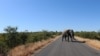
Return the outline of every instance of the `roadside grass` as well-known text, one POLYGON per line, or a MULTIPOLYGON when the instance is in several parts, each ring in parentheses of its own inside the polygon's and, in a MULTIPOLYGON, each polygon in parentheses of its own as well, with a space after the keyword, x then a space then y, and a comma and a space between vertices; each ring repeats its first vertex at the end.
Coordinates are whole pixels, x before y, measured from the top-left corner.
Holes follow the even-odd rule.
POLYGON ((57 39, 59 38, 57 37, 53 38, 50 38, 46 40, 39 41, 34 43, 29 43, 25 45, 21 45, 14 48, 10 51, 9 50, 8 56, 31 56, 32 55, 37 51, 48 44, 56 40, 57 39))
POLYGON ((100 41, 99 40, 91 39, 84 38, 76 36, 75 38, 80 41, 85 41, 86 44, 93 48, 97 50, 100 50, 100 41))

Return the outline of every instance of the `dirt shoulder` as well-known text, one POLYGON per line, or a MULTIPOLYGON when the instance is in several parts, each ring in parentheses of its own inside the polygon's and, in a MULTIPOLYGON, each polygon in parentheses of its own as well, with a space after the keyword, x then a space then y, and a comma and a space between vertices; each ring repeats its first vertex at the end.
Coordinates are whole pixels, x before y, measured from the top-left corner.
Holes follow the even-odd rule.
POLYGON ((76 36, 75 38, 80 41, 85 41, 86 44, 93 48, 97 50, 100 50, 100 41, 92 39, 88 39, 76 36))
POLYGON ((35 55, 33 54, 36 53, 41 50, 41 49, 46 47, 48 45, 60 37, 58 36, 54 37, 56 38, 52 38, 45 40, 44 40, 34 43, 29 43, 25 45, 21 45, 16 47, 9 52, 8 55, 9 56, 30 56, 33 55, 31 56, 35 55))

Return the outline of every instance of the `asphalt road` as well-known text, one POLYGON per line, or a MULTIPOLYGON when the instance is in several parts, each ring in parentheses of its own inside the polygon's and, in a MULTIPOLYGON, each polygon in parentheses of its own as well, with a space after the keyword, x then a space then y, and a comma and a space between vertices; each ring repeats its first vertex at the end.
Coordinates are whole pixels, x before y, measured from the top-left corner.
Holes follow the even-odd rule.
POLYGON ((52 43, 50 44, 46 47, 42 49, 42 50, 35 54, 35 56, 100 56, 100 51, 98 51, 90 47, 84 43, 83 43, 79 41, 70 42, 64 41, 62 42, 61 38, 58 39, 52 43))

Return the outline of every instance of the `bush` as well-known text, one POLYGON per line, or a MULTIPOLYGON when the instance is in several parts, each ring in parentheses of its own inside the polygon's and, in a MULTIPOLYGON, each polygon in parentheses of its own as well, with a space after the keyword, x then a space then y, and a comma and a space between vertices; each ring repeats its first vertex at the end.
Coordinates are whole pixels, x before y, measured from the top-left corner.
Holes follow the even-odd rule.
POLYGON ((29 35, 25 32, 21 33, 21 34, 19 39, 21 44, 25 44, 27 40, 28 36, 29 35))
POLYGON ((85 38, 94 39, 100 40, 100 33, 92 31, 93 32, 80 31, 82 32, 75 32, 75 35, 85 38))
POLYGON ((8 50, 7 46, 6 46, 5 42, 1 42, 0 40, 0 54, 4 54, 2 55, 6 56, 6 54, 8 50))

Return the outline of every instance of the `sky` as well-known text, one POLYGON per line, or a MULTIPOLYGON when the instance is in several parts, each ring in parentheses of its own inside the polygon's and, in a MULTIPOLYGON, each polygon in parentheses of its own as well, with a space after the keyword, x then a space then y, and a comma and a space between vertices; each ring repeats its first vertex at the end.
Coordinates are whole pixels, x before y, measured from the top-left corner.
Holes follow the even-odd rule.
POLYGON ((4 32, 4 29, 8 27, 6 26, 18 27, 18 31, 22 31, 26 30, 31 31, 39 31, 43 30, 56 31, 62 31, 68 29, 72 29, 76 31, 96 31, 100 30, 100 24, 99 26, 100 22, 100 0, 0 0, 0 32, 4 32))

